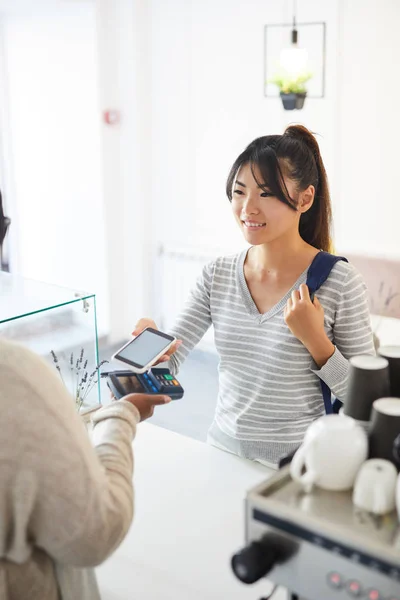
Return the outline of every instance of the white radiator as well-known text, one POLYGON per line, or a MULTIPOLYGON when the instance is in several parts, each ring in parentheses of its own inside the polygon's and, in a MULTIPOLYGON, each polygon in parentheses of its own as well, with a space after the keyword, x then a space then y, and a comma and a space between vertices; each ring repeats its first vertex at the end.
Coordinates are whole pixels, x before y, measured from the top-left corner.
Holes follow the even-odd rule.
MULTIPOLYGON (((183 307, 196 280, 200 276, 203 266, 220 255, 227 252, 209 250, 203 247, 185 247, 163 246, 158 251, 157 279, 161 284, 161 290, 157 302, 158 321, 160 328, 166 331, 172 326, 183 307)), ((213 328, 211 327, 197 347, 206 350, 215 350, 213 338, 213 328)))

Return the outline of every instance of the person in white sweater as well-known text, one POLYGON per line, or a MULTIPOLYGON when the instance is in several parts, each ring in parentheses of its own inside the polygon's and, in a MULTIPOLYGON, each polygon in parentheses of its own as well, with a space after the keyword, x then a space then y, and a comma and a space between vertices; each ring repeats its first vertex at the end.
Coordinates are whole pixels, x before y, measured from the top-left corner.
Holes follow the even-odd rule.
POLYGON ((94 425, 92 444, 81 418, 75 411, 74 402, 55 373, 45 361, 27 349, 0 338, 0 404, 1 410, 0 471, 0 600, 96 600, 100 598, 93 567, 104 561, 119 545, 128 531, 133 517, 133 464, 132 443, 138 422, 150 416, 155 406, 169 402, 170 397, 158 395, 132 394, 97 411, 93 418, 94 425))

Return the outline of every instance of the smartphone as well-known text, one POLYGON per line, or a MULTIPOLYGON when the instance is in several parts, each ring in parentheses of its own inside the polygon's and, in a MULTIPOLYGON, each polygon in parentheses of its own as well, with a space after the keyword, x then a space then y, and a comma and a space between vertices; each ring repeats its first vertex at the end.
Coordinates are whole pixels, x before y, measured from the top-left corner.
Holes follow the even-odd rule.
POLYGON ((148 327, 137 336, 128 342, 113 355, 112 359, 124 363, 132 371, 139 374, 144 373, 150 369, 154 364, 171 346, 176 340, 176 338, 152 328, 148 327))

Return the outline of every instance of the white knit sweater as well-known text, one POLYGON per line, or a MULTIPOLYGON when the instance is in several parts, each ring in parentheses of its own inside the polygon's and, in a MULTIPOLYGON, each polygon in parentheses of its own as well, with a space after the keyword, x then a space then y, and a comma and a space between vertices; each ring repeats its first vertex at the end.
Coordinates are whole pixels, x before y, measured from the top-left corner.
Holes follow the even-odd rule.
POLYGON ((140 414, 131 403, 120 401, 97 411, 94 418, 93 447, 81 419, 75 412, 73 401, 51 367, 30 351, 0 338, 0 406, 1 412, 0 467, 0 600, 96 600, 100 597, 92 568, 105 560, 120 543, 128 531, 133 515, 133 498, 132 477, 133 467, 132 444, 140 414))

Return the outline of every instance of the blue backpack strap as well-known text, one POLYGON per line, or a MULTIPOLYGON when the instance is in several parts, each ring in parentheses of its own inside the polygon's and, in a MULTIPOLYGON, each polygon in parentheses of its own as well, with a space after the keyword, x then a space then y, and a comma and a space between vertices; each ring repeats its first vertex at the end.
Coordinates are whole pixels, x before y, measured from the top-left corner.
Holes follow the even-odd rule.
POLYGON ((336 256, 326 252, 320 251, 313 260, 308 270, 306 283, 309 289, 311 299, 313 300, 315 292, 320 288, 329 276, 334 265, 339 261, 343 261, 348 262, 346 258, 341 256, 336 256))
POLYGON ((332 414, 333 412, 332 397, 331 391, 327 384, 321 379, 320 381, 322 392, 325 410, 326 415, 327 414, 332 414))
MULTIPOLYGON (((320 251, 315 257, 308 270, 306 283, 309 289, 311 300, 314 299, 315 292, 319 289, 329 276, 334 265, 339 261, 343 261, 348 262, 346 258, 341 256, 336 256, 326 252, 320 251)), ((332 396, 331 391, 327 384, 322 380, 320 380, 326 415, 338 412, 342 404, 337 398, 332 405, 332 396)))

